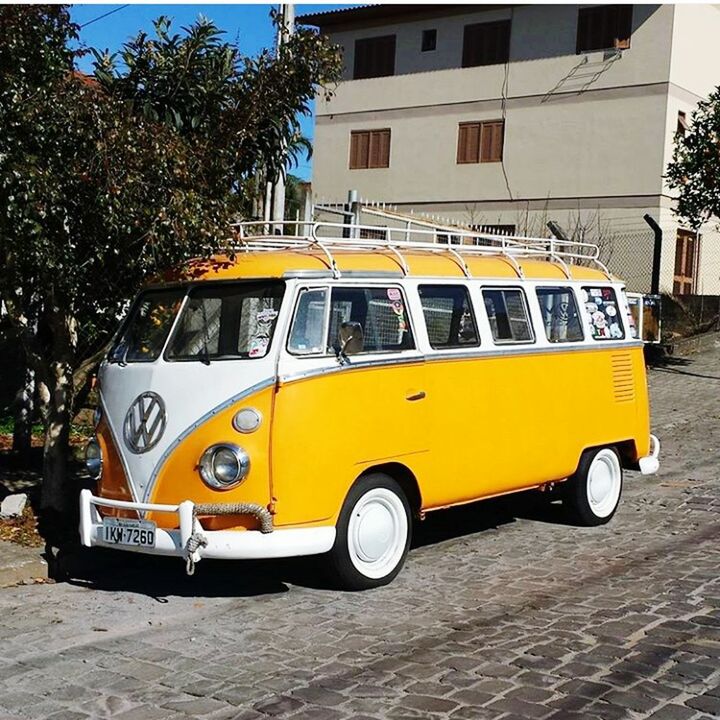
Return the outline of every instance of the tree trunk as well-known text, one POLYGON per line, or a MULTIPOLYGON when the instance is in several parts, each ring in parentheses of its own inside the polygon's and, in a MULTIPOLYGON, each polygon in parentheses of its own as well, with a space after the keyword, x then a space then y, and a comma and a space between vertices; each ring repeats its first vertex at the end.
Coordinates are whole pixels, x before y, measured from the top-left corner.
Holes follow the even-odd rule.
POLYGON ((35 372, 30 367, 26 366, 23 373, 22 383, 15 396, 14 411, 13 450, 23 456, 27 456, 31 448, 32 424, 34 413, 35 372))
POLYGON ((70 495, 67 474, 67 460, 69 448, 70 425, 72 418, 73 391, 72 374, 69 367, 64 363, 57 361, 51 364, 50 373, 44 399, 46 403, 44 410, 46 425, 43 461, 43 483, 41 497, 41 509, 52 510, 60 514, 67 512, 70 506, 70 495))

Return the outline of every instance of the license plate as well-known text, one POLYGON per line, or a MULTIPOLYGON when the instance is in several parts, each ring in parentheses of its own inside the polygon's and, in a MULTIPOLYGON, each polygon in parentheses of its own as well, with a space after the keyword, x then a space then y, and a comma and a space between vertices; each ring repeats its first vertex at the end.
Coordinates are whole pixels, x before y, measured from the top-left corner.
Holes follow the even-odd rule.
POLYGON ((122 545, 126 545, 142 547, 154 547, 155 543, 155 537, 156 523, 149 521, 132 519, 116 518, 103 518, 103 538, 106 543, 122 545))

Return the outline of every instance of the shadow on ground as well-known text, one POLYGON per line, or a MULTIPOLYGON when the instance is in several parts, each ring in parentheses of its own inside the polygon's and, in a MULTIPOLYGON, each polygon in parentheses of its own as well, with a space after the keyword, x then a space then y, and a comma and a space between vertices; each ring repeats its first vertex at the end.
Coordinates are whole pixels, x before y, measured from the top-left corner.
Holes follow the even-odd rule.
MULTIPOLYGON (((197 566, 194 576, 186 576, 184 561, 178 558, 160 557, 97 548, 90 550, 82 548, 66 556, 63 560, 68 583, 101 591, 122 591, 141 594, 165 603, 168 597, 247 597, 285 593, 291 585, 320 590, 336 590, 332 580, 325 572, 326 562, 323 556, 262 561, 227 561, 203 560, 197 566)), ((551 503, 537 492, 526 492, 474 503, 428 514, 425 520, 415 523, 411 555, 417 549, 494 529, 520 519, 561 524, 568 524, 559 503, 551 503)))

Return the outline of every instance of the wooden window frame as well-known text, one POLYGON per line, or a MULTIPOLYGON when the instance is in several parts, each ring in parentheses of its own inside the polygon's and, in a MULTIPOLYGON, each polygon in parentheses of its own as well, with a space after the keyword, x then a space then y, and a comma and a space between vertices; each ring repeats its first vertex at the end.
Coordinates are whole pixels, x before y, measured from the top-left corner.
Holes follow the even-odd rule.
POLYGON ((676 134, 684 138, 686 133, 689 129, 687 119, 687 115, 685 111, 678 111, 677 124, 676 134))
POLYGON ((673 295, 680 295, 694 294, 696 288, 700 254, 700 246, 701 236, 696 232, 678 227, 676 234, 676 247, 673 278, 673 295), (690 251, 690 258, 688 262, 688 251, 690 251))
POLYGON ((377 169, 388 168, 390 164, 391 140, 391 128, 386 128, 367 130, 355 130, 350 132, 349 170, 361 169, 377 169), (387 153, 382 153, 385 146, 387 153))
POLYGON ((576 44, 576 54, 615 49, 630 49, 632 33, 633 6, 624 4, 590 6, 578 9, 576 44))
POLYGON ((458 124, 458 132, 456 164, 471 164, 503 162, 504 149, 505 121, 500 119, 496 120, 463 122, 458 124), (491 137, 489 149, 486 142, 487 133, 493 132, 494 128, 500 126, 500 137, 494 146, 491 137), (477 137, 473 138, 471 134, 477 132, 477 137))
POLYGON ((469 24, 464 26, 463 35, 462 57, 461 66, 465 68, 509 63, 510 49, 511 19, 495 21, 469 24))
POLYGON ((354 50, 353 79, 368 79, 391 76, 395 75, 396 53, 396 34, 373 37, 360 38, 355 41, 354 50), (383 57, 383 53, 387 53, 387 57, 383 57))

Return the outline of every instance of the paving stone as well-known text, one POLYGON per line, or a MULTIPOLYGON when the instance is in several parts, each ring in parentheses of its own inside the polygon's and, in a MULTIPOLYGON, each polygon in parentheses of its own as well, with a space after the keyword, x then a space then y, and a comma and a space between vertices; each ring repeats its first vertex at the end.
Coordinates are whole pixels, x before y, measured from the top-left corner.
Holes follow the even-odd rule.
POLYGON ((453 700, 422 695, 408 695, 404 700, 402 704, 402 708, 413 708, 424 713, 447 713, 457 707, 458 703, 453 700))
POLYGON ((520 716, 518 717, 531 718, 542 718, 546 716, 550 713, 550 709, 542 705, 527 702, 523 700, 511 698, 503 698, 488 705, 488 709, 497 710, 520 716))
POLYGON ((690 708, 671 703, 664 706, 650 715, 648 720, 689 720, 697 715, 696 711, 690 708))
POLYGON ((715 716, 720 716, 720 698, 715 696, 707 695, 700 695, 700 696, 689 699, 685 701, 685 705, 692 708, 708 713, 715 716))
POLYGON ((608 702, 639 712, 647 712, 657 707, 659 703, 657 699, 631 691, 623 691, 613 690, 606 694, 602 699, 608 702))

